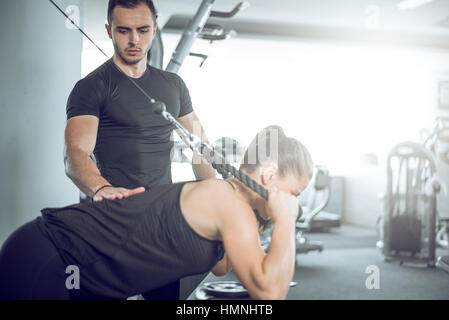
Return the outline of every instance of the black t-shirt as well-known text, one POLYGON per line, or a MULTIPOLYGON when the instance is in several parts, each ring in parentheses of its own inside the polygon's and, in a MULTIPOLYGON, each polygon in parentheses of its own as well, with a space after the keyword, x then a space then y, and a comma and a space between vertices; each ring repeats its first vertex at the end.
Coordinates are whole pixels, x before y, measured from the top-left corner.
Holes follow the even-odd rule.
MULTIPOLYGON (((154 114, 149 99, 117 68, 111 59, 105 63, 76 84, 68 99, 67 106, 67 119, 77 116, 86 115, 92 115, 99 118, 99 126, 94 154, 102 176, 115 186, 130 188, 142 186, 149 188, 155 185, 171 183, 171 163, 170 154, 173 143, 171 136, 174 127, 160 115, 154 114)), ((176 118, 189 114, 193 111, 189 92, 183 80, 177 75, 148 66, 143 76, 133 80, 151 97, 158 101, 164 102, 168 111, 176 118)))

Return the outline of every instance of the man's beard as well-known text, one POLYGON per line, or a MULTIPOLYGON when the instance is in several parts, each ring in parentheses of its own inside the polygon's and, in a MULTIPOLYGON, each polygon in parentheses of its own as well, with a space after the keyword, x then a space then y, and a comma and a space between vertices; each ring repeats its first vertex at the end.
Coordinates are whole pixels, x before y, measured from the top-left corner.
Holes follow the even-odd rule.
POLYGON ((125 56, 120 49, 116 44, 114 44, 115 52, 119 55, 123 62, 124 62, 129 65, 134 65, 138 63, 144 59, 146 59, 148 54, 149 48, 146 52, 142 57, 136 60, 131 60, 125 57, 125 56))

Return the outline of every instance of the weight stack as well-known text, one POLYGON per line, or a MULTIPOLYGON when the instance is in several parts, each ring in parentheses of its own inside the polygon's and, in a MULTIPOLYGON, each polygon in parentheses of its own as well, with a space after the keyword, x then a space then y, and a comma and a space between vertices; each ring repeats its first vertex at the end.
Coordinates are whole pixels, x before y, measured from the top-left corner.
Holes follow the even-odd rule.
POLYGON ((390 152, 387 162, 387 186, 383 222, 383 253, 387 262, 393 260, 401 262, 424 264, 431 266, 435 266, 436 234, 436 194, 438 189, 435 180, 436 169, 433 155, 425 148, 415 142, 406 142, 396 145, 390 152))

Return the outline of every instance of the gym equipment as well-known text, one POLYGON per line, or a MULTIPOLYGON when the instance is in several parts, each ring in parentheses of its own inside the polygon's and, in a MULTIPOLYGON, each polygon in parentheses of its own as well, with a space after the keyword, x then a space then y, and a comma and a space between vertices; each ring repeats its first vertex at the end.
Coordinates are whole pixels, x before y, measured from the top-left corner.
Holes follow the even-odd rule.
POLYGON ((384 215, 380 221, 382 241, 378 241, 378 247, 382 248, 386 261, 396 260, 400 262, 423 263, 429 266, 435 266, 436 196, 440 187, 436 179, 436 170, 434 158, 431 152, 418 143, 410 142, 404 142, 395 146, 388 155, 387 166, 387 187, 384 204, 384 215))
POLYGON ((332 228, 341 226, 341 215, 334 213, 324 211, 324 208, 328 205, 331 191, 330 184, 331 186, 331 179, 328 170, 323 166, 317 166, 315 176, 312 180, 312 185, 303 192, 298 199, 303 210, 303 215, 299 221, 302 225, 301 228, 305 230, 313 232, 316 231, 327 231, 332 228))
POLYGON ((184 152, 188 149, 190 149, 181 141, 174 141, 174 144, 172 148, 171 154, 171 158, 172 162, 181 163, 191 163, 192 161, 191 157, 187 156, 184 152))
POLYGON ((218 153, 207 143, 198 138, 197 136, 191 133, 178 122, 170 113, 166 111, 166 107, 164 103, 160 102, 155 102, 153 105, 153 112, 162 116, 174 126, 181 138, 192 151, 207 160, 217 172, 224 176, 230 175, 235 177, 245 184, 248 187, 266 200, 268 200, 268 191, 247 175, 230 164, 226 163, 225 159, 218 153))
POLYGON ((438 246, 444 248, 448 249, 449 247, 449 218, 440 218, 442 217, 438 218, 438 224, 436 238, 436 242, 438 246))
MULTIPOLYGON (((311 251, 317 251, 321 252, 323 250, 323 246, 321 242, 314 241, 310 241, 305 237, 304 233, 312 230, 313 222, 319 213, 325 208, 329 201, 330 191, 330 179, 328 170, 321 166, 316 166, 314 174, 312 178, 312 182, 306 195, 307 200, 304 202, 301 196, 299 198, 303 213, 296 223, 296 253, 299 254, 307 253, 311 251), (318 200, 318 194, 322 195, 321 199, 318 200)), ((339 222, 339 217, 335 219, 339 222)), ((339 223, 334 225, 340 226, 339 223)))
POLYGON ((244 155, 245 150, 245 146, 236 140, 232 138, 228 137, 223 137, 216 140, 213 144, 213 148, 215 152, 221 155, 227 163, 235 164, 239 164, 244 155))
POLYGON ((209 17, 226 18, 230 18, 234 16, 243 9, 247 7, 249 3, 243 2, 239 3, 232 11, 228 12, 212 11, 213 4, 216 0, 203 0, 195 15, 189 22, 185 28, 182 36, 178 44, 166 69, 167 71, 176 73, 181 66, 186 56, 190 55, 202 58, 203 60, 201 64, 207 59, 206 55, 191 53, 190 50, 196 38, 198 38, 211 41, 224 40, 236 35, 234 30, 224 32, 223 28, 218 25, 206 24, 209 17))
MULTIPOLYGON (((200 300, 206 300, 216 298, 229 299, 250 298, 248 291, 245 288, 240 282, 229 280, 231 281, 221 281, 209 282, 204 284, 197 289, 195 293, 196 298, 200 300)), ((291 287, 296 287, 297 283, 292 281, 289 285, 291 287)))
MULTIPOLYGON (((449 143, 449 117, 437 117, 434 126, 430 132, 427 132, 427 130, 421 130, 420 134, 421 134, 422 145, 429 150, 436 156, 438 152, 438 143, 445 139, 449 143)), ((449 148, 446 152, 444 153, 449 153, 449 148)), ((447 159, 447 154, 446 157, 447 159)))
MULTIPOLYGON (((215 153, 220 154, 226 163, 237 166, 240 162, 244 155, 245 150, 245 146, 236 140, 232 138, 226 137, 218 139, 214 142, 212 146, 215 153)), ((229 173, 223 173, 222 175, 223 179, 226 179, 232 177, 229 173)))
POLYGON ((423 146, 432 152, 436 160, 436 165, 437 175, 441 185, 441 191, 437 198, 438 231, 436 237, 436 241, 437 245, 443 248, 449 248, 449 207, 448 203, 449 199, 449 150, 449 117, 437 117, 434 126, 431 131, 421 130, 421 142, 423 146))
MULTIPOLYGON (((436 207, 437 213, 437 223, 436 244, 440 247, 445 248, 449 248, 449 206, 446 204, 448 200, 449 184, 448 178, 449 168, 449 147, 442 148, 443 144, 449 145, 449 117, 437 117, 434 125, 431 130, 423 129, 420 132, 420 143, 422 147, 430 151, 435 160, 436 171, 436 175, 441 185, 441 191, 437 197, 437 203, 436 207)), ((378 238, 383 239, 383 218, 379 216, 377 223, 378 238)), ((381 201, 386 197, 382 193, 378 196, 381 201)), ((383 242, 379 241, 377 246, 382 249, 383 242)))
POLYGON ((248 292, 241 283, 234 281, 220 281, 216 282, 205 283, 202 287, 202 291, 203 289, 206 294, 216 297, 221 298, 227 298, 231 299, 247 297, 249 296, 248 292))
MULTIPOLYGON (((241 143, 236 140, 232 138, 227 137, 223 137, 216 140, 212 145, 214 152, 218 154, 223 158, 226 163, 233 164, 238 164, 243 156, 245 148, 241 143)), ((174 145, 172 151, 172 162, 185 163, 192 163, 192 158, 190 155, 186 155, 185 151, 190 150, 189 146, 182 141, 174 141, 174 145)))
POLYGON ((449 273, 449 255, 444 255, 446 256, 442 256, 438 257, 436 265, 439 268, 449 273))
POLYGON ((163 67, 164 49, 161 34, 161 32, 159 28, 157 28, 155 37, 153 39, 151 48, 147 55, 147 63, 150 65, 155 67, 159 69, 162 69, 163 67))

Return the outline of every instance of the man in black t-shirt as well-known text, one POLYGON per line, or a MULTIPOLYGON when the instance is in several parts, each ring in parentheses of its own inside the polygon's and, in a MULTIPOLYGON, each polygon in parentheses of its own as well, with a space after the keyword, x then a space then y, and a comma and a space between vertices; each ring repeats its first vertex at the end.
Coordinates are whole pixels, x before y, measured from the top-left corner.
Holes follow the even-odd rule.
MULTIPOLYGON (((67 118, 71 121, 79 121, 75 117, 93 116, 95 121, 99 119, 95 147, 93 151, 97 161, 97 165, 103 178, 107 180, 96 185, 85 192, 94 192, 96 187, 109 184, 126 188, 134 188, 139 185, 148 188, 154 185, 171 183, 170 166, 170 151, 173 144, 171 140, 172 128, 171 124, 161 116, 153 114, 152 109, 147 97, 120 71, 115 66, 112 58, 76 84, 69 97, 67 107, 67 118)), ((183 81, 179 76, 148 66, 146 70, 142 76, 133 80, 156 100, 165 102, 168 112, 178 118, 189 117, 193 111, 188 91, 183 81)), ((108 192, 112 192, 114 188, 105 188, 100 191, 106 197, 108 192)))
MULTIPOLYGON (((156 11, 151 0, 110 0, 108 10, 108 22, 106 29, 114 45, 114 56, 105 63, 76 84, 69 97, 67 105, 67 121, 65 133, 65 151, 64 158, 67 175, 83 193, 97 201, 108 199, 120 199, 141 192, 155 185, 171 183, 171 167, 170 152, 174 142, 170 140, 173 129, 169 122, 159 115, 153 114, 148 96, 165 103, 168 111, 187 129, 207 142, 207 138, 197 117, 193 110, 188 90, 181 78, 175 74, 156 69, 147 65, 147 55, 156 32, 156 11), (144 90, 145 95, 136 87, 128 77, 144 90), (97 166, 90 157, 92 153, 96 156, 97 166)), ((193 170, 197 179, 206 179, 215 176, 215 171, 206 161, 197 157, 193 159, 193 170)))
MULTIPOLYGON (((115 52, 113 58, 95 70, 77 83, 70 95, 67 106, 66 147, 65 153, 66 173, 85 194, 95 200, 122 198, 143 190, 152 186, 171 182, 170 150, 173 144, 170 139, 173 127, 162 117, 152 113, 150 100, 126 77, 131 77, 147 94, 157 100, 165 103, 169 112, 176 117, 182 125, 203 139, 207 140, 197 117, 193 110, 188 90, 180 77, 175 74, 156 69, 147 65, 146 58, 156 31, 154 7, 150 0, 111 0, 109 4, 107 31, 114 44, 115 52), (89 157, 93 152, 98 163, 98 168, 89 157), (114 187, 104 187, 110 185, 114 187)), ((215 171, 203 159, 201 164, 194 164, 193 168, 197 178, 202 179, 215 176, 215 171)))

